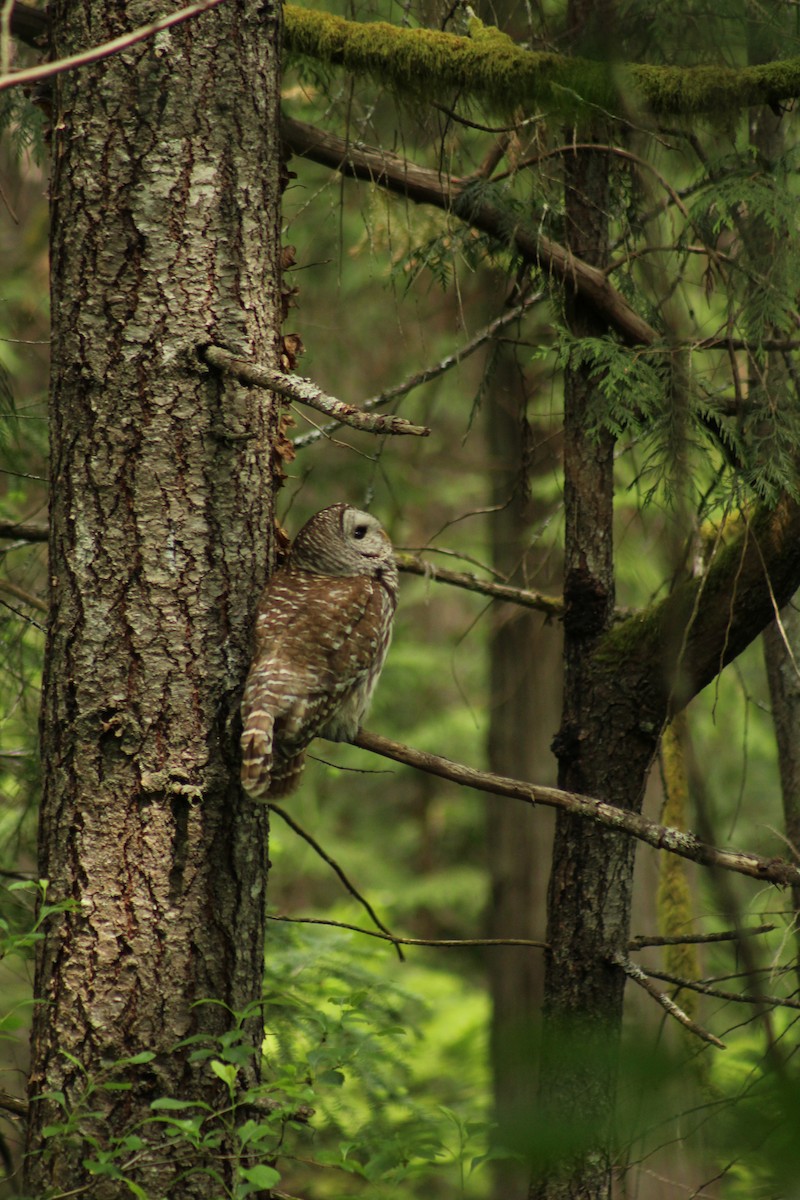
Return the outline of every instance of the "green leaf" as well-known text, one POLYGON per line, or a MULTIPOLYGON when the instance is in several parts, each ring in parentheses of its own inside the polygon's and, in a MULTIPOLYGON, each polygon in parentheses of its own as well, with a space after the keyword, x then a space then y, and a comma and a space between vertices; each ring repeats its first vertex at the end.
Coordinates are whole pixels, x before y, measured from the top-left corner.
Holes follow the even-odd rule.
POLYGON ((238 1071, 237 1067, 232 1064, 224 1063, 214 1058, 210 1063, 211 1068, 215 1075, 227 1084, 228 1088, 232 1088, 235 1083, 238 1071))
POLYGON ((241 1178, 247 1183, 253 1185, 248 1191, 240 1194, 246 1195, 255 1190, 269 1188, 273 1186, 280 1181, 282 1175, 274 1168, 263 1164, 259 1164, 251 1168, 240 1168, 239 1173, 241 1178))

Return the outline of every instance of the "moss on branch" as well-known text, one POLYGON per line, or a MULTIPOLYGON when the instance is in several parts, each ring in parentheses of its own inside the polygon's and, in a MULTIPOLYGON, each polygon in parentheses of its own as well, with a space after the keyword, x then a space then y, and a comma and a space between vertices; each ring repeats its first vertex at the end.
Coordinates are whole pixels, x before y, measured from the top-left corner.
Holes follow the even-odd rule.
POLYGON ((508 111, 522 103, 571 110, 590 105, 617 112, 642 108, 656 115, 690 114, 726 110, 764 103, 775 104, 800 95, 800 57, 757 66, 730 68, 718 66, 685 68, 601 62, 527 50, 497 30, 472 21, 469 38, 425 29, 400 28, 384 22, 357 23, 317 10, 288 5, 285 9, 285 42, 290 51, 360 74, 371 74, 399 91, 430 96, 456 89, 484 101, 491 108, 508 111))

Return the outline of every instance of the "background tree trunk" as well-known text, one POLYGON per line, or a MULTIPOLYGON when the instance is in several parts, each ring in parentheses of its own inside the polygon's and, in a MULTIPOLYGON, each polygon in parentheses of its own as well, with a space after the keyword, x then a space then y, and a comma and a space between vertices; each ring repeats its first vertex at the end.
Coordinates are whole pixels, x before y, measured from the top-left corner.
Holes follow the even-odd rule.
MULTIPOLYGON (((238 785, 235 712, 250 650, 250 617, 268 566, 272 519, 274 409, 268 398, 229 383, 202 368, 196 349, 212 340, 274 362, 280 308, 278 259, 279 161, 278 131, 279 11, 254 0, 232 0, 214 11, 56 82, 53 119, 50 613, 41 730, 44 771, 39 870, 50 882, 47 901, 70 901, 70 911, 47 922, 37 956, 30 1095, 61 1091, 67 1111, 79 1114, 91 1081, 126 1077, 119 1060, 150 1050, 155 1056, 124 1091, 97 1091, 90 1100, 104 1144, 146 1116, 153 1098, 175 1096, 213 1101, 220 1082, 174 1047, 187 1035, 222 1033, 261 992, 267 847, 267 814, 243 798, 238 785)), ((51 1139, 43 1155, 42 1126, 64 1119, 63 1108, 48 1100, 30 1108, 26 1191, 34 1196, 86 1186, 81 1140, 51 1139)), ((80 5, 58 0, 51 11, 54 57, 101 42, 161 14, 161 6, 80 5)), ((143 1159, 133 1174, 150 1195, 208 1196, 207 1157, 193 1152, 193 1174, 171 1190, 183 1164, 177 1148, 143 1159)), ((257 1006, 246 1021, 244 1084, 257 1078, 262 1021, 257 1006)), ((119 1196, 119 1181, 94 1181, 92 1197, 119 1196)))

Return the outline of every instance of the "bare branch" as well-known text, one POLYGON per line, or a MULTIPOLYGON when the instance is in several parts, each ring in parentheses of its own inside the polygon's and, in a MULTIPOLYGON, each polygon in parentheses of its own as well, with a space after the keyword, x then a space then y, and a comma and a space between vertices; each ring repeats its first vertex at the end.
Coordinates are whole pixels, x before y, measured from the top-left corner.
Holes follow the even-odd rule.
POLYGON ((9 581, 0 579, 0 590, 20 600, 27 605, 41 612, 48 613, 48 604, 36 596, 31 594, 9 581))
POLYGON ((217 6, 223 0, 200 0, 198 2, 107 42, 72 55, 60 60, 12 72, 0 77, 0 91, 23 84, 29 84, 107 58, 160 32, 183 22, 217 6))
POLYGON ((656 947, 687 944, 702 944, 729 941, 738 941, 741 937, 758 936, 775 930, 776 926, 772 924, 765 924, 753 927, 707 934, 694 934, 675 936, 637 936, 631 939, 628 945, 629 950, 635 951, 650 947, 656 947))
POLYGON ((44 524, 4 521, 0 521, 0 539, 18 540, 36 542, 47 542, 49 534, 48 526, 44 524))
MULTIPOLYGON (((379 929, 393 942, 398 941, 377 915, 368 900, 362 896, 350 881, 340 866, 308 832, 301 826, 281 807, 270 803, 270 810, 280 816, 283 821, 299 836, 311 846, 324 862, 329 865, 338 877, 347 891, 361 904, 379 929)), ((402 951, 398 946, 397 951, 399 959, 403 961, 402 951)))
POLYGON ((438 567, 411 554, 398 552, 395 556, 398 567, 401 571, 425 577, 499 600, 506 601, 543 612, 552 617, 562 617, 564 609, 563 601, 559 598, 503 584, 499 584, 483 580, 469 572, 458 572, 438 567))
POLYGON ((655 847, 681 856, 704 865, 711 865, 763 881, 781 885, 790 885, 800 881, 800 869, 780 858, 766 858, 752 853, 720 849, 700 841, 694 834, 680 831, 651 821, 637 813, 585 796, 476 770, 436 755, 421 751, 362 729, 353 741, 354 745, 476 790, 507 796, 529 803, 554 807, 627 834, 655 847))
POLYGON ((503 939, 486 938, 470 939, 420 939, 400 937, 387 933, 378 932, 333 919, 293 917, 267 914, 267 919, 282 922, 312 924, 342 928, 371 937, 389 941, 397 945, 422 946, 450 948, 503 945, 542 949, 548 949, 548 943, 527 939, 517 939, 513 938, 503 939))
MULTIPOLYGON (((362 402, 359 407, 363 412, 371 411, 406 395, 416 388, 437 378, 464 360, 497 334, 522 316, 532 307, 544 298, 544 293, 540 291, 529 296, 518 305, 500 315, 455 351, 432 366, 416 372, 403 381, 362 402)), ((292 443, 295 449, 301 449, 336 431, 342 423, 334 421, 320 429, 311 431, 294 439, 292 443)))
POLYGON ((211 345, 204 348, 202 356, 207 363, 228 372, 244 385, 266 388, 296 402, 304 404, 355 429, 380 434, 428 436, 431 430, 426 427, 416 426, 399 416, 368 413, 326 394, 310 380, 286 374, 276 369, 242 359, 219 347, 211 345))
POLYGON ((622 954, 612 954, 609 960, 624 971, 626 975, 641 987, 675 1019, 691 1032, 703 1040, 721 1049, 727 1048, 724 1043, 700 1026, 691 1018, 669 997, 660 991, 648 978, 644 971, 622 954))
POLYGON ((647 970, 648 975, 681 988, 689 989, 721 1000, 768 1006, 787 1007, 800 1011, 800 1001, 791 999, 767 995, 757 995, 727 991, 702 982, 673 975, 669 973, 649 968, 647 970))
POLYGON ((18 1117, 26 1118, 28 1114, 28 1106, 25 1101, 6 1092, 0 1090, 0 1109, 4 1110, 18 1117))

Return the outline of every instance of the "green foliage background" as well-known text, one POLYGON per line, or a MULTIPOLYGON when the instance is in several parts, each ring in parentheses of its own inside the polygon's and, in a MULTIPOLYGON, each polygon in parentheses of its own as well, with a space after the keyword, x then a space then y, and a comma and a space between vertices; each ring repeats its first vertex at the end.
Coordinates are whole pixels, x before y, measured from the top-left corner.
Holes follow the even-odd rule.
MULTIPOLYGON (((782 386, 743 389, 727 355, 703 339, 746 338, 763 373, 771 363, 763 341, 797 331, 797 119, 786 113, 782 154, 765 164, 749 143, 746 112, 655 131, 634 111, 607 131, 627 153, 614 167, 614 284, 665 337, 652 347, 630 349, 616 335, 580 340, 567 336, 558 290, 519 330, 520 367, 546 382, 530 392, 529 420, 557 437, 563 370, 577 360, 597 368, 596 424, 619 437, 617 520, 618 603, 649 604, 708 550, 722 516, 797 486, 798 407, 792 358, 783 364, 782 386), (781 251, 765 260, 748 228, 781 238, 781 251)), ((265 1171, 277 1169, 288 1192, 317 1197, 487 1197, 492 1194, 492 1114, 486 974, 491 948, 408 949, 403 963, 389 944, 341 928, 273 921, 267 946, 265 1078, 278 1111, 260 1131, 238 1125, 242 1144, 259 1138, 265 1171)), ((296 246, 297 307, 287 321, 307 347, 299 369, 334 394, 356 404, 442 358, 499 314, 522 265, 509 242, 490 241, 446 214, 420 208, 296 158, 285 202, 285 240, 296 246)), ((632 1164, 640 1197, 661 1197, 655 1180, 677 1147, 693 1187, 719 1176, 719 1195, 777 1197, 797 1186, 800 1170, 789 1130, 797 1108, 795 1013, 707 998, 699 1018, 729 1045, 724 1055, 660 1029, 658 1009, 635 997, 620 1116, 619 1162, 632 1164), (777 1075, 771 1043, 791 1050, 777 1075)), ((484 850, 493 801, 340 746, 320 743, 290 815, 319 842, 394 933, 419 938, 479 938, 491 895, 484 850)), ((292 533, 316 509, 339 498, 374 507, 401 548, 426 548, 437 563, 471 568, 489 560, 493 530, 485 423, 492 418, 488 349, 407 396, 398 411, 433 428, 430 440, 380 441, 342 430, 297 453, 280 501, 282 521, 292 533)), ((47 569, 44 547, 9 538, 2 543, 0 594, 0 1090, 22 1093, 36 887, 17 884, 35 877, 36 729, 47 569)), ((3 148, 0 164, 0 520, 45 520, 47 327, 46 190, 39 119, 19 104, 0 113, 3 148)), ((492 610, 486 599, 406 576, 393 646, 368 723, 387 735, 476 766, 484 766, 490 711, 487 652, 492 610)), ((720 842, 785 856, 776 756, 760 649, 755 645, 693 704, 688 714, 704 809, 688 814, 690 828, 702 818, 720 842)), ((288 62, 284 106, 291 115, 462 177, 476 170, 493 138, 415 100, 399 104, 378 85, 303 60, 288 62)), ((800 51, 795 11, 676 3, 620 4, 621 54, 633 61, 741 64, 757 43, 800 51)), ((508 215, 557 240, 564 237, 562 167, 568 136, 559 113, 521 113, 535 119, 507 148, 504 178, 480 188, 508 215)), ((690 871, 696 932, 769 920, 777 929, 755 947, 761 991, 796 997, 794 919, 788 896, 690 871)), ((270 891, 273 917, 318 918, 372 928, 369 917, 314 849, 275 816, 270 891)), ((564 39, 563 5, 489 7, 479 15, 536 48, 559 48, 564 39)), ((445 7, 379 2, 328 6, 348 18, 453 28, 445 7)), ((529 530, 532 570, 554 552, 561 535, 559 478, 530 480, 548 515, 529 530)), ((579 1129, 533 1135, 537 1114, 522 1113, 518 1141, 507 1149, 541 1161, 587 1134, 579 1129)), ((727 944, 703 949, 702 973, 723 988, 753 987, 727 944)), ((656 854, 641 850, 635 933, 655 932, 656 854)), ((173 1136, 205 1137, 203 1118, 185 1114, 177 1097, 153 1110, 173 1136)), ((95 1171, 125 1180, 125 1165, 137 1146, 95 1146, 95 1171)), ((235 1037, 228 1046, 197 1047, 220 1078, 237 1071, 235 1037)), ((275 1182, 242 1168, 238 1196, 275 1182)), ((453 96, 449 107, 489 125, 494 120, 453 96)), ((18 1153, 17 1126, 0 1116, 11 1157, 18 1153)), ((312 426, 296 413, 298 437, 312 426)))

